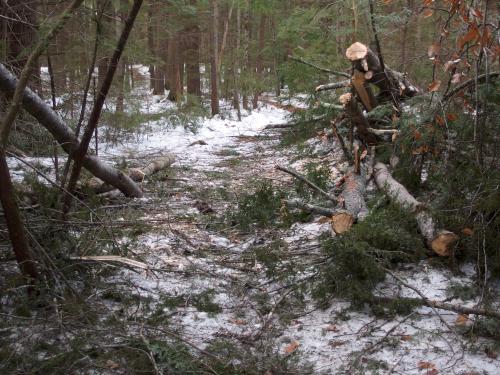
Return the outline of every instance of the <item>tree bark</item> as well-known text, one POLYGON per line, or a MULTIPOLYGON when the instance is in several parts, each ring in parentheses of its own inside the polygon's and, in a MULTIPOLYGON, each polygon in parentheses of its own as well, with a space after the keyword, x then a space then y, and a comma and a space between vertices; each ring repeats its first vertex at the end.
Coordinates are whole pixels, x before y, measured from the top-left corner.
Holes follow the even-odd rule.
POLYGON ((211 108, 213 116, 219 113, 219 106, 218 83, 218 73, 217 69, 218 65, 217 59, 218 53, 218 25, 219 21, 218 16, 218 4, 217 0, 211 0, 212 12, 212 18, 210 24, 211 46, 211 108))
POLYGON ((186 64, 187 86, 187 94, 193 96, 200 98, 201 94, 200 64, 200 54, 201 36, 201 32, 198 25, 195 25, 186 29, 184 35, 184 45, 186 64))
POLYGON ((38 273, 36 267, 36 263, 31 253, 30 247, 26 235, 23 222, 15 199, 15 195, 7 163, 4 149, 0 145, 0 199, 14 253, 21 272, 28 280, 30 284, 38 279, 38 273))
POLYGON ((386 192, 388 196, 401 206, 410 210, 415 216, 419 230, 425 241, 427 246, 440 256, 450 256, 453 252, 455 243, 458 239, 457 235, 449 231, 443 230, 436 230, 434 221, 431 215, 424 205, 415 199, 407 190, 407 189, 393 178, 385 164, 378 162, 374 168, 374 178, 377 185, 380 189, 386 192))
MULTIPOLYGON (((38 120, 40 124, 44 127, 51 133, 61 146, 65 152, 70 153, 80 145, 74 133, 54 111, 38 96, 30 89, 26 88, 23 94, 22 103, 25 110, 38 120)), ((102 163, 97 157, 93 156, 85 155, 83 162, 83 166, 93 175, 114 186, 127 196, 134 197, 142 197, 142 192, 136 184, 121 172, 108 165, 102 163)), ((17 84, 17 79, 7 70, 3 64, 0 64, 0 90, 8 97, 12 97, 17 84)))

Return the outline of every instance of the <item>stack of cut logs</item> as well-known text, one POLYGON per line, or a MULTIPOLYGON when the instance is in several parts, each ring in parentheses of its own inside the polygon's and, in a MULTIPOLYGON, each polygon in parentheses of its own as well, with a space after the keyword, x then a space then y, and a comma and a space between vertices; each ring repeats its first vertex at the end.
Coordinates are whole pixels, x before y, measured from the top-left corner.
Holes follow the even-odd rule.
MULTIPOLYGON (((351 61, 352 75, 350 80, 318 86, 317 91, 350 87, 351 91, 340 96, 339 100, 343 107, 343 113, 340 118, 332 122, 334 135, 338 138, 347 160, 352 161, 352 165, 336 187, 342 189, 337 198, 333 193, 323 192, 338 205, 334 210, 305 203, 297 199, 284 201, 289 207, 301 209, 330 217, 333 229, 338 235, 346 232, 357 222, 364 220, 369 213, 365 200, 366 184, 373 178, 375 184, 393 200, 410 211, 414 216, 421 234, 428 248, 440 256, 450 256, 458 239, 457 235, 449 231, 437 229, 431 214, 427 207, 412 196, 407 189, 393 178, 386 165, 375 160, 375 146, 382 141, 382 136, 386 134, 397 135, 398 129, 373 129, 366 114, 382 103, 392 103, 395 115, 399 114, 401 102, 420 93, 419 89, 408 80, 404 74, 382 65, 378 55, 362 43, 356 42, 346 50, 346 57, 351 61), (356 139, 348 150, 336 127, 338 123, 347 121, 351 122, 351 126, 356 132, 356 139), (376 85, 379 93, 375 96, 370 85, 376 85)), ((298 173, 279 166, 279 169, 297 177, 298 173)))

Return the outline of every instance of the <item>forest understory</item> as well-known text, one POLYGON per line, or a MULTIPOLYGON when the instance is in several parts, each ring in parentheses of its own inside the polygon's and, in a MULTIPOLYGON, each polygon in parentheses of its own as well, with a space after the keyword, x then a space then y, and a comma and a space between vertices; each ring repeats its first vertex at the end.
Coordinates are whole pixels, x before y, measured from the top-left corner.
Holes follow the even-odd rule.
MULTIPOLYGON (((321 305, 312 296, 314 280, 319 277, 318 266, 328 261, 321 243, 335 235, 326 217, 289 211, 281 201, 291 193, 303 197, 311 194, 287 174, 277 170, 275 166, 285 166, 305 173, 316 171, 318 182, 334 186, 348 167, 339 144, 326 129, 299 146, 282 145, 291 129, 265 128, 270 124, 287 123, 291 108, 301 107, 305 98, 281 99, 267 93, 257 109, 237 121, 234 110, 226 109, 225 116, 202 120, 195 130, 172 126, 167 117, 144 123, 141 132, 100 145, 100 158, 114 164, 127 163, 126 168, 141 167, 172 153, 176 163, 141 182, 145 197, 131 200, 111 191, 80 210, 65 226, 79 228, 71 241, 78 250, 64 270, 53 268, 71 291, 52 300, 43 295, 34 303, 14 287, 7 287, 17 275, 16 263, 4 251, 2 263, 2 361, 4 370, 34 373, 121 373, 306 374, 336 373, 413 374, 494 374, 498 371, 497 341, 483 337, 482 331, 488 331, 488 320, 425 306, 414 306, 403 300, 396 304, 353 306, 348 299, 333 298, 321 305)), ((473 292, 474 264, 466 263, 452 271, 439 257, 396 265, 393 272, 430 299, 474 307, 480 297, 473 292)), ((420 296, 389 275, 375 287, 374 296, 395 298, 420 296)), ((159 97, 139 104, 142 112, 162 114, 169 105, 159 97)), ((12 157, 10 163, 15 179, 35 178, 32 169, 12 157)), ((27 158, 36 168, 51 176, 52 158, 27 158)), ((498 283, 489 283, 488 297, 497 307, 500 289, 498 283)), ((385 204, 371 181, 367 192, 379 206, 385 204)), ((46 224, 42 220, 29 220, 29 231, 40 232, 46 224)), ((39 175, 38 195, 48 188, 46 181, 39 175)), ((55 239, 63 228, 46 235, 55 239)), ((22 209, 37 211, 37 204, 22 209)))
POLYGON ((74 374, 235 375, 336 374, 495 375, 500 373, 500 69, 500 7, 491 0, 354 0, 350 1, 176 0, 65 0, 60 2, 0 1, 0 374, 74 374))

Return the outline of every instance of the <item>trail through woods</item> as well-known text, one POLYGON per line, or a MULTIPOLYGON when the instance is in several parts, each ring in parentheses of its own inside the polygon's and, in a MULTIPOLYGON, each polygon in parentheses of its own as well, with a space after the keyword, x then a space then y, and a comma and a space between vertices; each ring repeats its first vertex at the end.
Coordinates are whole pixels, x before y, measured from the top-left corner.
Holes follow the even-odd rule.
MULTIPOLYGON (((320 136, 309 141, 307 154, 296 147, 277 147, 283 134, 281 129, 263 130, 266 125, 287 122, 287 106, 273 104, 277 99, 269 96, 255 111, 246 114, 241 122, 219 116, 202 121, 196 134, 181 127, 171 128, 163 119, 148 122, 148 130, 119 144, 101 144, 99 156, 108 162, 118 164, 125 160, 128 167, 141 167, 168 153, 174 153, 177 159, 173 167, 143 181, 144 198, 126 201, 111 194, 107 214, 110 228, 129 228, 117 240, 122 247, 122 261, 100 260, 91 267, 110 267, 102 287, 86 302, 103 307, 104 317, 95 328, 106 329, 106 317, 114 317, 130 326, 130 335, 139 334, 135 321, 148 321, 141 327, 152 336, 164 337, 162 330, 175 331, 197 353, 214 340, 222 339, 259 356, 273 352, 313 365, 314 373, 334 373, 372 370, 380 374, 449 374, 498 373, 499 360, 482 352, 483 338, 472 342, 449 330, 447 325, 460 329, 472 326, 474 317, 470 318, 441 310, 438 317, 430 307, 420 307, 407 317, 377 318, 367 313, 350 311, 348 302, 337 300, 327 309, 319 309, 307 295, 304 300, 296 299, 293 289, 314 277, 317 264, 322 258, 318 236, 323 233, 331 233, 330 224, 317 216, 310 222, 293 224, 290 228, 267 227, 243 232, 224 225, 224 218, 238 209, 234 198, 255 190, 259 180, 268 179, 278 186, 292 190, 292 177, 275 170, 276 165, 290 166, 300 171, 309 160, 330 165, 333 179, 340 177, 342 151, 338 145, 329 143, 320 136), (275 272, 271 272, 262 251, 278 253, 275 272), (110 296, 109 289, 126 297, 128 302, 110 296), (126 258, 140 263, 127 263, 126 258)), ((472 266, 464 266, 462 276, 454 276, 450 271, 431 268, 426 261, 401 270, 396 274, 424 293, 427 298, 441 301, 447 299, 446 290, 450 285, 471 285, 472 266)), ((419 297, 389 277, 376 289, 379 296, 419 297)), ((142 103, 141 111, 161 112, 171 105, 159 98, 142 103)), ((11 160, 13 166, 18 180, 22 175, 17 161, 11 160)), ((20 340, 23 329, 42 334, 36 327, 19 327, 20 340)), ((477 300, 451 300, 473 307, 477 300)), ((115 344, 120 342, 119 337, 113 337, 115 344)), ((81 256, 92 256, 82 251, 81 256)), ((68 340, 63 334, 59 339, 68 340)))

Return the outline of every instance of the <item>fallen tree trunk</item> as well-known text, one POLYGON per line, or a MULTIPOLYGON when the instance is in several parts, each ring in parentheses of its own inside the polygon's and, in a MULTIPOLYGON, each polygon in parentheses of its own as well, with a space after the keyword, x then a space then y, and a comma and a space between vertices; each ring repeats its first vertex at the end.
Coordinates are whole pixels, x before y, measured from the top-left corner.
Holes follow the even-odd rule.
MULTIPOLYGON (((132 180, 136 182, 142 182, 145 178, 150 176, 172 165, 175 161, 175 156, 172 154, 168 154, 149 163, 144 169, 134 168, 130 168, 128 177, 132 180)), ((89 182, 88 187, 89 187, 98 194, 106 193, 117 188, 102 181, 101 179, 97 178, 92 178, 89 182)))
MULTIPOLYGON (((23 93, 22 103, 24 108, 44 127, 51 133, 67 154, 70 153, 80 145, 74 133, 66 124, 41 98, 28 88, 26 88, 23 93)), ((86 155, 83 162, 83 166, 91 173, 106 183, 118 189, 127 196, 132 197, 142 197, 143 193, 137 184, 120 171, 102 162, 95 156, 86 155)), ((0 64, 0 89, 9 99, 13 95, 17 82, 16 77, 9 72, 3 64, 0 64)))
POLYGON ((383 304, 392 303, 396 301, 403 302, 408 302, 410 303, 424 306, 425 305, 438 309, 455 312, 455 313, 469 315, 477 315, 500 319, 500 312, 495 310, 491 310, 477 307, 469 307, 438 301, 421 298, 411 297, 394 297, 378 296, 374 296, 370 298, 375 302, 383 304))
POLYGON ((427 246, 440 256, 448 256, 452 254, 454 245, 458 239, 458 236, 452 232, 444 230, 436 230, 434 221, 431 215, 422 203, 418 201, 408 192, 406 188, 393 178, 385 164, 379 162, 375 164, 373 175, 378 188, 386 192, 388 196, 400 205, 410 210, 415 216, 419 230, 426 242, 427 246))
POLYGON ((386 100, 392 100, 398 102, 402 99, 412 97, 420 93, 420 90, 408 80, 404 74, 396 71, 386 66, 384 70, 378 56, 369 48, 362 43, 356 42, 349 47, 346 51, 346 56, 351 62, 355 73, 359 72, 363 74, 366 81, 377 86, 380 90, 379 98, 386 100))

